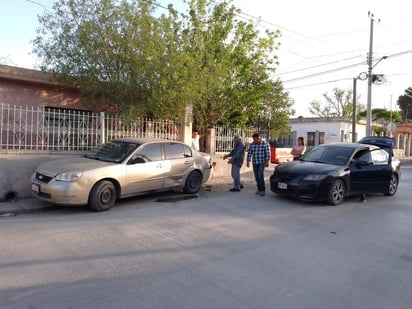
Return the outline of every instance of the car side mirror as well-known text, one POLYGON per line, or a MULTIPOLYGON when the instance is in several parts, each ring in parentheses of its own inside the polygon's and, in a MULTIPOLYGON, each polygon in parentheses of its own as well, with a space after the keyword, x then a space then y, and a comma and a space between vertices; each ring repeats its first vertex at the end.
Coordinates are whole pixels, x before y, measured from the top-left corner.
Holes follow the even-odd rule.
POLYGON ((144 158, 138 157, 130 160, 129 160, 128 164, 139 164, 147 162, 143 159, 144 158))
POLYGON ((369 164, 369 162, 365 160, 359 160, 355 162, 356 166, 360 167, 363 166, 368 166, 369 164))

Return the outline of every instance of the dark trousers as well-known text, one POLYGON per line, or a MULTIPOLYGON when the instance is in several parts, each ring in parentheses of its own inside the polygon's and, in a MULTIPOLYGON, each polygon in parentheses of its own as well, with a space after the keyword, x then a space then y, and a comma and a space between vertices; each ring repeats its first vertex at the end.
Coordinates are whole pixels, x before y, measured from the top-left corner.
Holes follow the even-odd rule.
POLYGON ((253 164, 253 170, 257 186, 257 190, 261 192, 265 192, 265 186, 264 175, 265 163, 261 163, 257 164, 253 164))

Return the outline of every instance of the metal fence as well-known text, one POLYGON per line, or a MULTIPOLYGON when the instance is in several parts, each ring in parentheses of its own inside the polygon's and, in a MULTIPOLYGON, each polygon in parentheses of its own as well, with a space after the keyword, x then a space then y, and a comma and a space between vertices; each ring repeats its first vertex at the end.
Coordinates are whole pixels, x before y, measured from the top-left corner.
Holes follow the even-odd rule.
POLYGON ((0 104, 0 152, 53 151, 87 151, 101 142, 115 138, 128 137, 144 137, 180 140, 182 127, 179 123, 167 120, 156 120, 144 118, 138 119, 132 123, 124 123, 120 117, 107 114, 48 107, 42 108, 15 106, 0 104))
POLYGON ((252 135, 257 132, 265 140, 269 141, 268 130, 266 129, 260 130, 257 128, 247 128, 243 129, 239 128, 232 128, 224 126, 215 126, 216 146, 215 145, 216 152, 229 152, 233 149, 234 145, 234 141, 233 140, 235 135, 239 135, 243 140, 245 144, 247 150, 249 145, 252 141, 252 135))

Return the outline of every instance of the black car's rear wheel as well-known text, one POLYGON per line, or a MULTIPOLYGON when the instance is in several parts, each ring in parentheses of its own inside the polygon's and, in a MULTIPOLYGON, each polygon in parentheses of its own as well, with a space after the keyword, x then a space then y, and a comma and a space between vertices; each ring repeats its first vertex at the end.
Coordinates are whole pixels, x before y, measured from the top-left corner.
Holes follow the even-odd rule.
POLYGON ((196 171, 192 171, 188 176, 186 179, 184 188, 184 192, 189 194, 193 194, 197 193, 200 189, 202 181, 202 176, 200 172, 196 171))
POLYGON ((338 179, 334 181, 330 187, 328 194, 327 203, 331 205, 339 205, 344 199, 346 190, 344 182, 340 179, 338 179))
POLYGON ((90 194, 89 202, 88 207, 93 210, 98 212, 105 211, 111 209, 114 205, 116 201, 117 195, 116 189, 113 183, 109 181, 99 181, 93 188, 90 194))
POLYGON ((395 194, 397 191, 397 189, 399 181, 397 175, 393 174, 391 176, 388 192, 385 193, 385 195, 391 196, 395 194))

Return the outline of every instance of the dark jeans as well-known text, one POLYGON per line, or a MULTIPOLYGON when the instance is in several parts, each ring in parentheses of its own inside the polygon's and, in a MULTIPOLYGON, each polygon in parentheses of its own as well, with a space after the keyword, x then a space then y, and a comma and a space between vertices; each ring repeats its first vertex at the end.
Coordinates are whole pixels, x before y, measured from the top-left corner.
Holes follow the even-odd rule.
POLYGON ((262 164, 253 164, 253 170, 257 186, 257 190, 261 192, 264 192, 265 190, 264 171, 265 167, 265 163, 260 163, 262 164))

